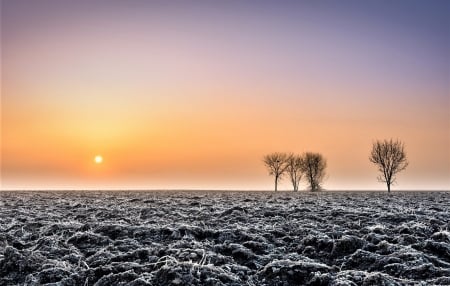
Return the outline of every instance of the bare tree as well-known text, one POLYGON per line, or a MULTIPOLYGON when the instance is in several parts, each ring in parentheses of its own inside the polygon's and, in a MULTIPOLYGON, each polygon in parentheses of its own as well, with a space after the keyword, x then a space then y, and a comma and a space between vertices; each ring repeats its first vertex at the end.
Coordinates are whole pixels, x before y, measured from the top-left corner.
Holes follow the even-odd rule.
POLYGON ((275 152, 277 153, 272 153, 264 156, 263 161, 268 169, 269 170, 269 174, 274 176, 275 180, 275 191, 277 191, 278 182, 285 172, 287 167, 287 161, 288 155, 285 153, 281 153, 275 152))
POLYGON ((324 157, 320 153, 316 153, 306 152, 303 156, 302 170, 305 175, 307 182, 308 180, 309 187, 311 191, 319 191, 321 188, 321 183, 325 177, 326 161, 324 157))
POLYGON ((293 186, 294 192, 298 191, 298 186, 303 174, 302 170, 303 166, 303 159, 302 157, 298 155, 290 154, 287 159, 287 166, 286 171, 288 174, 290 179, 293 186))
POLYGON ((387 184, 388 192, 390 192, 391 185, 396 182, 396 174, 404 169, 408 166, 408 162, 406 157, 406 153, 404 149, 404 143, 398 140, 394 141, 391 138, 389 141, 387 140, 382 141, 378 140, 373 143, 372 150, 369 159, 372 163, 376 164, 381 175, 378 176, 378 180, 387 184))

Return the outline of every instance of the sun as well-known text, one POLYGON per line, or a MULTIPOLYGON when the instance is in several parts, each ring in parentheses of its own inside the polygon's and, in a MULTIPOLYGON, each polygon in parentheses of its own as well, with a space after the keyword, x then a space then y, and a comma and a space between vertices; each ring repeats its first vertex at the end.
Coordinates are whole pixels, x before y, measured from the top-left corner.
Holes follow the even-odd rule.
POLYGON ((98 156, 95 156, 94 160, 96 164, 101 164, 103 161, 103 157, 100 155, 96 155, 98 156))

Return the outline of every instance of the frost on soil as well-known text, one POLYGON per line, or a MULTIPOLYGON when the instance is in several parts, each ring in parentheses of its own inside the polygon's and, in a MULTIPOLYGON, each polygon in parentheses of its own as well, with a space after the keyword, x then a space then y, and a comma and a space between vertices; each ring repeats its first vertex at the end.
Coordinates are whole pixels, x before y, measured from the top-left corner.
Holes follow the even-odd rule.
POLYGON ((203 192, 1 192, 0 197, 0 285, 273 285, 450 285, 450 218, 449 210, 450 192, 377 193, 347 192, 331 193, 203 192))

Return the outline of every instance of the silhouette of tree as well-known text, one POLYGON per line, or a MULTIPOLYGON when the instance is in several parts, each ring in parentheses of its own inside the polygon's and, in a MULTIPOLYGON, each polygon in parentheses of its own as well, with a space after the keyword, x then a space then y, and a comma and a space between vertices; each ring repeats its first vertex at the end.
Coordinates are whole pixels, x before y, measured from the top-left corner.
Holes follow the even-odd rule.
POLYGON ((287 159, 287 166, 286 171, 292 183, 294 192, 298 191, 298 186, 303 174, 302 167, 303 169, 303 161, 304 161, 302 157, 298 155, 290 154, 287 159))
POLYGON ((387 183, 388 192, 390 193, 391 185, 396 182, 396 174, 401 171, 405 169, 409 164, 406 157, 406 153, 404 149, 404 143, 398 140, 394 141, 391 139, 389 140, 384 140, 382 141, 378 140, 373 143, 372 150, 370 155, 369 160, 377 166, 378 170, 381 174, 376 178, 381 182, 387 183))
POLYGON ((325 177, 326 161, 324 157, 320 153, 316 153, 306 152, 303 156, 302 170, 305 175, 307 182, 308 180, 309 187, 312 192, 321 190, 321 183, 325 177))
POLYGON ((286 170, 287 166, 287 161, 288 155, 285 153, 281 153, 275 152, 277 153, 272 153, 264 156, 263 161, 268 169, 269 170, 269 174, 274 176, 275 182, 275 191, 277 191, 278 182, 279 180, 284 174, 286 170))

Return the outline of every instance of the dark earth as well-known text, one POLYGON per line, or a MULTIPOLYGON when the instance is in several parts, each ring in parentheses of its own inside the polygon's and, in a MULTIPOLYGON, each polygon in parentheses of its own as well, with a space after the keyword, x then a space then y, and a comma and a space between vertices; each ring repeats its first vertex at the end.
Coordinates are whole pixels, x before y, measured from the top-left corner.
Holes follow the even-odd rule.
POLYGON ((0 192, 0 285, 256 285, 450 285, 450 192, 322 192, 318 193, 294 192, 172 192, 0 192))

